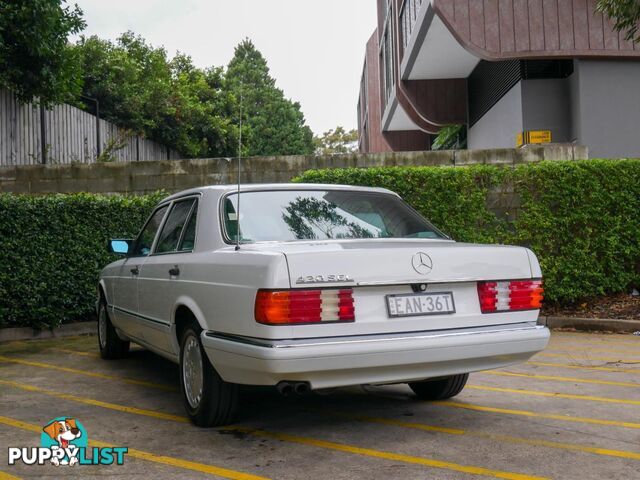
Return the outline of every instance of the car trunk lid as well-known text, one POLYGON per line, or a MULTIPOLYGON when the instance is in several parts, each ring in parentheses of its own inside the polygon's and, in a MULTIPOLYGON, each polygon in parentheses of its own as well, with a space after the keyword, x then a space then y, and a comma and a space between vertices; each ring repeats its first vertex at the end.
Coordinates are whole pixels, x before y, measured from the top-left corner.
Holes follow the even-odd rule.
POLYGON ((533 275, 526 248, 509 246, 465 244, 446 240, 377 239, 365 240, 290 242, 277 242, 251 245, 246 248, 253 250, 281 252, 287 258, 291 289, 353 288, 356 321, 352 323, 337 323, 329 325, 298 325, 286 334, 294 338, 317 336, 333 336, 462 328, 523 322, 536 320, 538 311, 507 312, 488 314, 481 314, 476 286, 478 281, 528 279, 533 275), (452 294, 456 310, 450 313, 404 316, 395 316, 389 310, 387 295, 411 295, 422 289, 427 293, 447 292, 452 294))

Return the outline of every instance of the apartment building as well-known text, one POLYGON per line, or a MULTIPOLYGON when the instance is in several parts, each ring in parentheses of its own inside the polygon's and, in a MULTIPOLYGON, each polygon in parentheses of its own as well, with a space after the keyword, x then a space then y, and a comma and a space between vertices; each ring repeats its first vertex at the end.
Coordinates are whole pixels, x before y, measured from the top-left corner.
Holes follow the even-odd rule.
POLYGON ((468 148, 511 148, 529 141, 529 132, 544 133, 543 141, 588 145, 591 157, 640 157, 640 44, 632 44, 613 28, 612 21, 595 11, 595 0, 377 0, 378 26, 367 43, 358 107, 359 147, 361 152, 430 150, 434 138, 443 126, 457 124, 466 125, 468 148))

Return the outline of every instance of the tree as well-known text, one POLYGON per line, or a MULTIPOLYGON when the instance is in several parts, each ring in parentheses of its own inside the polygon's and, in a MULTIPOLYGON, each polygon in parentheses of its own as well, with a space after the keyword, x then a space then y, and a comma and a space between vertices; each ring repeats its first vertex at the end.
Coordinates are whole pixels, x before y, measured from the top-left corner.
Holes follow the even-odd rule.
POLYGON ((67 47, 67 36, 81 31, 85 26, 81 11, 76 4, 72 7, 63 6, 63 0, 0 0, 0 86, 11 90, 21 102, 28 102, 37 98, 46 105, 63 102, 76 96, 80 92, 81 84, 77 58, 72 50, 67 47))
POLYGON ((322 136, 315 136, 314 139, 315 153, 318 155, 343 154, 350 153, 354 153, 358 151, 358 132, 354 129, 347 131, 342 126, 338 126, 334 129, 331 129, 323 133, 322 136))
POLYGON ((283 91, 277 88, 274 80, 270 75, 266 60, 249 39, 245 39, 235 49, 234 56, 228 65, 225 77, 225 89, 232 94, 235 101, 235 120, 238 124, 240 108, 242 110, 243 128, 243 153, 249 155, 272 155, 309 154, 313 152, 313 135, 305 120, 298 103, 285 98, 283 91))
POLYGON ((624 32, 626 40, 635 43, 640 42, 640 0, 598 0, 597 6, 597 10, 610 18, 615 22, 614 27, 617 31, 624 32))
MULTIPOLYGON (((205 157, 228 156, 235 152, 237 133, 231 117, 233 110, 233 97, 222 89, 224 81, 224 71, 220 68, 200 69, 194 66, 190 57, 179 53, 170 61, 164 48, 154 48, 141 37, 127 31, 119 37, 115 43, 95 37, 83 38, 74 47, 82 61, 84 96, 99 100, 101 116, 114 123, 155 140, 176 150, 186 157, 205 157)), ((80 102, 78 106, 88 108, 80 102)))
POLYGON ((434 140, 431 147, 432 150, 440 150, 463 149, 467 149, 467 134, 465 125, 458 124, 456 125, 449 125, 442 128, 434 140))

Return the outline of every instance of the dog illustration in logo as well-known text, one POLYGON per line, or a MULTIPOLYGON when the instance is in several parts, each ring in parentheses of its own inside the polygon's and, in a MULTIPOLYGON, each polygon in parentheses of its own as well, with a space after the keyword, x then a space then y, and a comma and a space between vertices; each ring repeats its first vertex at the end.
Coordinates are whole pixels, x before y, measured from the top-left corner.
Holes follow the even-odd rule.
POLYGON ((76 424, 76 420, 72 418, 66 418, 63 420, 57 420, 52 422, 44 427, 43 430, 49 437, 58 443, 59 447, 64 450, 70 449, 72 450, 69 461, 66 459, 60 460, 56 456, 52 457, 51 462, 58 467, 59 464, 66 465, 74 465, 78 462, 78 458, 75 457, 76 446, 69 443, 82 436, 82 433, 76 424))

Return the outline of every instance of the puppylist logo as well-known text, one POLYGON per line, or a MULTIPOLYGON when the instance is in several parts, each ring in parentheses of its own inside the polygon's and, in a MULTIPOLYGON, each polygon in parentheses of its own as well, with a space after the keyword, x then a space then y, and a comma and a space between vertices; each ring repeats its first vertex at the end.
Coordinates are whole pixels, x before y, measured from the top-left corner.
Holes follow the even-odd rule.
POLYGON ((122 465, 129 448, 123 447, 88 447, 88 436, 85 428, 78 419, 67 417, 57 417, 44 426, 40 438, 40 447, 8 447, 8 465, 15 465, 17 461, 27 465, 43 465, 48 462, 56 466, 95 465, 122 465))

